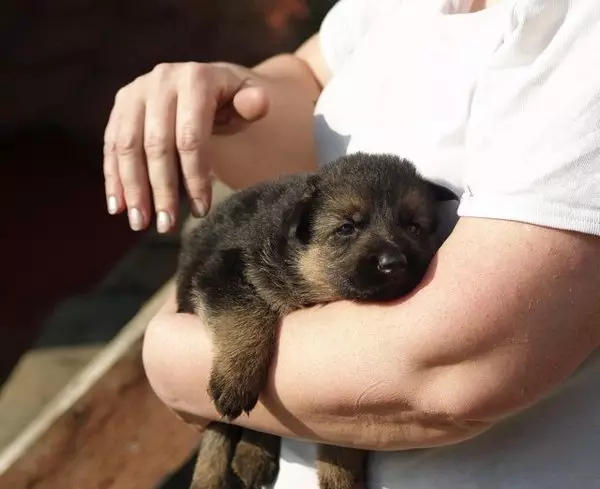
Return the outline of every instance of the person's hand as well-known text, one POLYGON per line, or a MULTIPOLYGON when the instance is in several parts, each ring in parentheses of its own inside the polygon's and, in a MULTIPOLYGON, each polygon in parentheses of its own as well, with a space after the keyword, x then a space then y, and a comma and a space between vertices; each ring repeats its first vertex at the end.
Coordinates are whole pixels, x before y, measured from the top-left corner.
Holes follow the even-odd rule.
POLYGON ((231 64, 174 63, 160 65, 118 91, 105 132, 104 159, 105 189, 109 214, 118 214, 127 209, 131 228, 136 231, 146 228, 152 220, 152 203, 157 216, 157 230, 165 233, 174 227, 178 212, 179 164, 194 215, 202 216, 209 210, 211 202, 210 164, 207 147, 211 135, 216 132, 232 133, 241 130, 246 124, 262 118, 268 111, 268 98, 258 79, 250 70, 231 64))

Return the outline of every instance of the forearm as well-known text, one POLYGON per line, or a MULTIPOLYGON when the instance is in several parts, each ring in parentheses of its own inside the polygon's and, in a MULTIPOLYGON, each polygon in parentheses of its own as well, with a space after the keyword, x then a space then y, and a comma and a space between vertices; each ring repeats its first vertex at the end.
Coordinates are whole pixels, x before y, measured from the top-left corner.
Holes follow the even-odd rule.
MULTIPOLYGON (((442 248, 419 289, 403 300, 389 305, 364 305, 342 302, 295 312, 283 319, 269 382, 256 409, 236 422, 255 429, 287 436, 380 450, 395 450, 455 443, 478 434, 500 420, 535 403, 567 378, 600 344, 600 310, 597 299, 600 290, 599 239, 532 226, 492 220, 469 219, 460 222, 442 248)), ((213 357, 209 329, 194 316, 175 314, 173 299, 149 326, 143 354, 149 379, 158 395, 175 410, 210 420, 219 419, 206 392, 213 357)))
POLYGON ((321 87, 309 63, 294 54, 285 54, 271 58, 251 70, 236 66, 231 68, 244 72, 251 84, 264 87, 269 100, 269 108, 266 116, 259 121, 247 125, 245 129, 231 134, 215 134, 211 139, 209 151, 215 175, 232 188, 240 188, 285 174, 313 170, 316 166, 313 132, 313 115, 314 105, 320 93, 321 87))
MULTIPOLYGON (((436 412, 429 403, 427 389, 416 388, 421 373, 411 371, 415 365, 408 361, 403 367, 396 362, 382 363, 380 358, 393 358, 398 354, 390 347, 396 342, 387 340, 398 333, 385 309, 374 310, 370 307, 344 302, 295 312, 283 320, 276 357, 273 361, 269 382, 250 416, 243 415, 234 422, 246 427, 287 437, 374 450, 399 450, 452 444, 474 436, 488 428, 490 423, 453 418, 446 412, 436 412), (377 314, 376 335, 371 324, 373 313, 377 314), (395 379, 406 379, 400 385, 395 379), (352 321, 341 320, 352 317, 352 321)), ((146 369, 155 391, 169 406, 192 423, 197 416, 200 423, 221 420, 207 393, 213 350, 209 329, 192 316, 175 315, 172 298, 148 329, 145 353, 146 369), (166 385, 155 380, 166 375, 169 379, 166 385), (190 385, 198 386, 192 392, 190 385)))

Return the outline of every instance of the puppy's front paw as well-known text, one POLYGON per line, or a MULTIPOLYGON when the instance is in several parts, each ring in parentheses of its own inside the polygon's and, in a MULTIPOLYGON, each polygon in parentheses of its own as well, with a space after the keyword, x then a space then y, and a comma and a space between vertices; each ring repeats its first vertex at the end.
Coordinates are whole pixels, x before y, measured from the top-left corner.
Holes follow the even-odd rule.
POLYGON ((247 414, 256 406, 262 384, 254 379, 251 383, 242 375, 236 375, 230 370, 214 369, 211 375, 209 387, 209 393, 219 414, 231 420, 235 419, 240 416, 243 411, 247 414))

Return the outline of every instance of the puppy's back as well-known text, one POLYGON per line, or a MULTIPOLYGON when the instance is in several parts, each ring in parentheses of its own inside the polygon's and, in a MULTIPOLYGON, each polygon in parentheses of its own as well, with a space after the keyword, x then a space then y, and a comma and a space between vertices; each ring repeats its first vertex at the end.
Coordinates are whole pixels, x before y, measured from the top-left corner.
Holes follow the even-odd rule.
POLYGON ((215 207, 212 212, 183 238, 177 276, 177 292, 178 308, 180 312, 195 312, 194 296, 201 290, 203 294, 211 294, 214 290, 214 299, 218 300, 227 289, 228 285, 245 280, 244 271, 249 257, 265 247, 265 243, 280 234, 285 216, 301 197, 306 189, 307 175, 295 175, 272 182, 263 183, 237 192, 215 207))

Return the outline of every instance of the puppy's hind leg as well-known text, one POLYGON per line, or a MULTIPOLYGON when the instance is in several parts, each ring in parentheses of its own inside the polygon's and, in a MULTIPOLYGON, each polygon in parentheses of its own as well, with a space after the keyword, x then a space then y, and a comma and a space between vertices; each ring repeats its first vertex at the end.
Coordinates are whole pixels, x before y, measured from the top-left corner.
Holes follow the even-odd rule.
POLYGON ((243 429, 236 426, 213 422, 209 424, 202 436, 200 448, 193 475, 190 489, 242 489, 239 479, 231 472, 230 465, 243 429))
POLYGON ((366 489, 366 467, 368 452, 361 450, 320 444, 317 448, 317 469, 320 489, 366 489))
POLYGON ((263 486, 272 484, 276 479, 279 468, 280 445, 281 441, 279 437, 274 435, 262 433, 247 429, 244 429, 241 439, 236 448, 232 463, 232 468, 236 475, 240 478, 244 485, 245 489, 261 489, 263 486))

